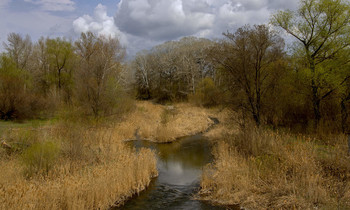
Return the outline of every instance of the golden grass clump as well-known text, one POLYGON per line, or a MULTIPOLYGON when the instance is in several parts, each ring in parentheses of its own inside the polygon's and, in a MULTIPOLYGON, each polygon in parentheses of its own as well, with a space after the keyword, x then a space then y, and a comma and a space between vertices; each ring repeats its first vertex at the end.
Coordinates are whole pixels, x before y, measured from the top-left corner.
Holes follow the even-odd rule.
POLYGON ((216 125, 207 132, 203 134, 205 135, 203 136, 210 138, 208 139, 218 140, 223 139, 225 136, 230 135, 237 133, 239 127, 237 122, 235 120, 240 118, 237 115, 237 113, 227 108, 222 109, 216 108, 214 108, 210 110, 210 115, 213 116, 219 120, 219 124, 216 125))
MULTIPOLYGON (((148 149, 143 149, 136 151, 128 147, 121 141, 123 137, 119 132, 119 130, 103 128, 91 128, 81 127, 74 125, 57 125, 45 130, 35 131, 37 137, 36 142, 46 142, 47 139, 60 145, 60 154, 55 164, 48 173, 35 173, 28 178, 24 173, 21 151, 16 151, 9 156, 1 152, 3 158, 0 161, 0 209, 106 209, 114 205, 120 205, 133 194, 138 193, 146 188, 153 177, 157 176, 156 161, 156 157, 154 152, 148 149)), ((8 144, 13 146, 18 140, 19 131, 14 134, 7 134, 8 144)))
POLYGON ((178 138, 202 132, 206 130, 213 122, 208 117, 210 113, 208 109, 198 107, 188 104, 178 104, 171 106, 165 106, 145 101, 137 102, 135 111, 125 116, 125 120, 121 123, 117 125, 118 130, 121 130, 126 140, 134 138, 135 131, 138 130, 139 138, 158 142, 168 142, 176 140, 178 138))
POLYGON ((349 159, 346 154, 346 141, 344 136, 338 136, 336 144, 332 146, 320 145, 310 138, 301 136, 297 137, 251 128, 240 132, 224 141, 219 142, 215 150, 215 162, 207 166, 204 170, 201 182, 200 199, 208 200, 223 204, 237 204, 250 209, 309 209, 313 208, 342 209, 350 208, 350 186, 348 182, 350 177, 350 167, 348 163, 349 159))

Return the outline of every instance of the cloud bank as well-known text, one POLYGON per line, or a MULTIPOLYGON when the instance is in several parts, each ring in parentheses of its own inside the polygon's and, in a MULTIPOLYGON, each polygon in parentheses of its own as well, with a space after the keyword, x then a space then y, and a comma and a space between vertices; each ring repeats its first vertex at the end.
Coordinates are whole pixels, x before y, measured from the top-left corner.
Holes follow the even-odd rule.
POLYGON ((229 30, 232 31, 246 24, 262 24, 268 22, 271 12, 280 9, 296 9, 298 0, 121 0, 116 7, 116 12, 114 18, 107 15, 105 7, 100 4, 96 7, 93 17, 85 15, 75 20, 73 24, 74 31, 81 32, 92 31, 99 34, 115 36, 121 37, 131 53, 144 49, 168 40, 178 39, 184 36, 195 36, 209 38, 214 38, 221 37, 222 32, 229 30))

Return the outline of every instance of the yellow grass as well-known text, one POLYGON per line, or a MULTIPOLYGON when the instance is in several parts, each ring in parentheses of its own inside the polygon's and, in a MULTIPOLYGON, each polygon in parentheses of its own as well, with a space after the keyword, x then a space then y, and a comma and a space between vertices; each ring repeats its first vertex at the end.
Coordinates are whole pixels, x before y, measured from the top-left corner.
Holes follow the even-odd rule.
POLYGON ((204 135, 204 136, 214 140, 220 140, 224 138, 228 135, 232 135, 238 132, 238 127, 239 129, 238 123, 234 120, 240 118, 236 116, 238 115, 238 114, 231 110, 227 109, 228 108, 222 109, 215 108, 210 110, 210 115, 218 119, 220 123, 216 125, 207 132, 204 135))
POLYGON ((124 135, 125 139, 133 139, 135 131, 138 130, 141 139, 159 142, 166 142, 173 141, 181 137, 191 135, 205 131, 209 126, 213 124, 209 117, 210 113, 209 110, 188 104, 177 104, 173 106, 165 106, 145 101, 143 102, 138 102, 136 110, 131 114, 126 116, 124 121, 121 124, 117 125, 117 129, 121 131, 124 135), (162 119, 167 117, 167 120, 162 119))
POLYGON ((346 154, 346 142, 344 136, 338 136, 336 145, 318 145, 315 141, 305 137, 296 137, 272 132, 253 129, 249 129, 232 136, 227 140, 220 142, 215 151, 215 162, 204 169, 201 184, 200 199, 225 204, 237 204, 250 209, 310 209, 314 208, 329 209, 350 209, 350 187, 349 183, 350 173, 349 159, 346 154))
MULTIPOLYGON (((156 161, 155 153, 146 148, 136 152, 129 148, 121 141, 123 137, 118 130, 99 128, 90 129, 75 127, 72 125, 59 125, 46 129, 36 131, 37 141, 44 141, 50 139, 61 145, 62 150, 60 157, 52 170, 47 175, 37 174, 28 179, 23 173, 23 163, 22 165, 20 154, 5 155, 4 151, 0 151, 3 157, 0 162, 0 209, 106 209, 115 204, 121 204, 135 193, 138 193, 146 188, 153 177, 157 176, 156 161), (82 148, 73 142, 78 140, 81 139, 78 143, 82 144, 82 148), (72 148, 77 147, 74 151, 72 148)), ((18 137, 19 130, 15 133, 6 133, 5 138, 9 140, 9 144, 20 140, 18 137)), ((28 136, 21 135, 23 138, 28 136)))

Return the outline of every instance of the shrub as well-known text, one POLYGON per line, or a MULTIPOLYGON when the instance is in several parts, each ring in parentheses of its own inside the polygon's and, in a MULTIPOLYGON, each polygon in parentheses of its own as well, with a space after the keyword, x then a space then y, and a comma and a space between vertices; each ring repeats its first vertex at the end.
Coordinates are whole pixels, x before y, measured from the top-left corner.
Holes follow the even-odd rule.
POLYGON ((22 158, 25 170, 25 174, 30 177, 31 176, 35 174, 43 173, 47 175, 50 170, 54 165, 58 157, 60 149, 58 145, 56 143, 47 141, 48 142, 36 143, 31 146, 23 153, 22 158))
POLYGON ((218 99, 219 93, 218 89, 217 88, 214 83, 214 81, 210 78, 204 78, 198 83, 196 92, 195 93, 195 94, 189 96, 189 100, 193 103, 197 105, 204 106, 208 107, 217 105, 219 101, 218 99))

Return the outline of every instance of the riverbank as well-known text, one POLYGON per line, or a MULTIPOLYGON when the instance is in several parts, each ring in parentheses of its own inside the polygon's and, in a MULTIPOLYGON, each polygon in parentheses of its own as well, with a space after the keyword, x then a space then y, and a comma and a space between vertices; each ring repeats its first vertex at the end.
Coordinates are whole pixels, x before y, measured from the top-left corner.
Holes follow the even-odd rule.
MULTIPOLYGON (((311 209, 315 208, 326 209, 350 209, 350 173, 349 158, 347 154, 347 143, 345 135, 329 135, 327 139, 322 139, 312 136, 295 135, 251 127, 245 127, 245 129, 240 129, 235 133, 224 133, 222 139, 217 139, 217 146, 214 151, 215 161, 204 169, 201 181, 201 189, 199 193, 199 199, 225 205, 238 205, 250 209, 311 209)), ((238 129, 235 124, 232 130, 238 129)))
POLYGON ((6 144, 11 145, 13 151, 1 149, 0 172, 0 209, 106 209, 116 204, 121 204, 128 198, 146 188, 153 177, 157 176, 156 159, 154 152, 145 148, 137 152, 125 146, 122 142, 119 135, 113 129, 99 128, 88 128, 75 125, 55 125, 47 127, 20 129, 3 133, 2 138, 7 140, 6 144))

